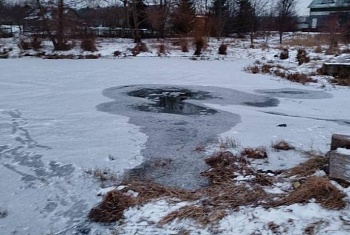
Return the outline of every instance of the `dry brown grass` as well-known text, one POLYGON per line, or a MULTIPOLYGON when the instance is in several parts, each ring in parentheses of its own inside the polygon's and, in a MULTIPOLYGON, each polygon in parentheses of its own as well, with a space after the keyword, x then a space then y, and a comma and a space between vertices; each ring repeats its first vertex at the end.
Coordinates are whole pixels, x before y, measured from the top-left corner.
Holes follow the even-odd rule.
POLYGON ((322 169, 328 162, 328 158, 321 156, 313 156, 305 162, 301 163, 293 168, 290 169, 285 172, 286 176, 288 177, 295 176, 300 177, 304 177, 309 176, 313 174, 318 170, 322 169))
POLYGON ((260 72, 260 67, 258 65, 254 65, 252 66, 248 66, 242 69, 245 71, 253 74, 261 73, 260 72))
MULTIPOLYGON (((343 86, 350 86, 350 78, 347 79, 341 78, 334 78, 330 80, 331 83, 336 85, 343 86)), ((348 76, 350 77, 350 75, 348 76)))
POLYGON ((179 199, 185 201, 190 201, 195 200, 198 198, 195 193, 194 191, 182 190, 182 189, 164 186, 155 183, 149 182, 132 181, 128 182, 123 182, 123 185, 126 185, 127 187, 120 191, 126 193, 130 190, 135 192, 139 194, 138 195, 137 200, 138 204, 143 204, 158 198, 163 198, 165 197, 171 199, 171 198, 175 199, 179 199))
POLYGON ((201 194, 207 198, 206 200, 202 201, 202 204, 206 206, 213 207, 217 209, 228 209, 235 210, 242 206, 256 206, 261 205, 268 202, 270 198, 263 188, 258 185, 240 184, 228 183, 225 184, 213 185, 202 190, 201 194))
POLYGON ((117 190, 115 190, 110 192, 106 195, 101 203, 90 211, 88 217, 91 220, 96 222, 107 223, 115 222, 123 218, 123 214, 124 210, 136 204, 136 200, 132 197, 128 195, 126 195, 121 192, 117 190))
POLYGON ((269 230, 271 230, 274 234, 278 234, 279 232, 279 230, 280 226, 273 222, 269 222, 268 225, 269 230))
MULTIPOLYGON (((148 203, 161 198, 176 202, 189 202, 190 204, 166 215, 158 224, 163 225, 175 220, 192 219, 202 225, 212 225, 219 221, 226 215, 227 210, 237 210, 242 206, 253 206, 275 207, 285 205, 290 205, 296 203, 308 203, 312 198, 322 206, 328 209, 342 209, 345 205, 343 199, 345 195, 332 184, 329 179, 325 178, 312 176, 316 171, 324 166, 327 162, 325 157, 316 156, 284 173, 277 176, 269 176, 260 172, 255 171, 246 158, 248 153, 256 149, 250 149, 240 156, 237 156, 227 151, 218 152, 204 160, 211 168, 201 174, 209 179, 209 185, 205 187, 192 191, 169 187, 156 184, 151 182, 125 181, 120 184, 125 187, 119 191, 113 191, 107 194, 101 204, 91 210, 89 214, 89 218, 94 221, 101 222, 111 222, 119 220, 123 218, 123 211, 130 207, 141 205, 148 203), (277 180, 286 180, 293 176, 303 177, 304 181, 299 180, 300 184, 296 189, 288 193, 278 194, 267 193, 262 186, 271 186, 277 180), (244 181, 237 182, 235 179, 237 175, 250 176, 244 181), (131 196, 129 192, 134 192, 136 196, 131 196)), ((278 227, 271 223, 270 230, 278 230, 278 227)))
POLYGON ((286 45, 291 46, 310 47, 315 47, 320 45, 326 45, 329 43, 329 39, 327 35, 319 34, 317 35, 305 35, 297 37, 292 38, 294 39, 287 40, 283 43, 286 45))
POLYGON ((295 82, 301 83, 301 84, 305 85, 307 83, 317 83, 317 80, 313 79, 310 77, 304 74, 298 73, 291 73, 293 74, 288 74, 285 78, 290 81, 295 82))
POLYGON ((246 158, 236 156, 232 154, 232 153, 228 151, 220 152, 214 153, 211 157, 204 159, 207 165, 211 166, 211 169, 201 173, 201 175, 206 177, 212 185, 216 185, 225 184, 232 181, 238 174, 249 175, 253 174, 253 171, 249 164, 250 163, 244 159, 246 158))
POLYGON ((306 227, 305 227, 304 231, 305 235, 314 235, 322 224, 326 223, 325 221, 321 220, 316 222, 306 225, 308 226, 306 227))
POLYGON ((198 195, 194 192, 168 187, 159 185, 155 183, 149 182, 143 182, 133 181, 125 182, 125 181, 120 184, 126 187, 121 190, 114 190, 108 193, 104 198, 102 202, 91 210, 88 216, 92 221, 106 223, 115 222, 123 218, 123 212, 130 207, 138 205, 142 205, 156 199, 163 198, 167 198, 171 200, 193 201, 198 199, 198 195), (137 198, 130 195, 130 192, 133 192, 137 194, 137 198))
POLYGON ((274 177, 268 176, 266 174, 256 173, 255 176, 255 178, 251 180, 252 183, 257 184, 263 186, 269 186, 273 185, 273 184, 275 181, 274 177))
POLYGON ((287 142, 283 140, 273 143, 272 144, 272 148, 278 150, 284 150, 286 151, 295 149, 296 148, 292 146, 292 145, 287 142))
POLYGON ((185 230, 182 230, 180 231, 175 235, 191 235, 189 231, 185 230))
POLYGON ((240 152, 241 156, 254 159, 263 159, 268 158, 267 152, 265 147, 258 147, 256 148, 245 148, 240 152))
POLYGON ((275 66, 271 64, 265 64, 263 65, 262 65, 261 69, 261 73, 268 74, 272 73, 271 72, 271 69, 275 66))
POLYGON ((288 195, 280 202, 276 204, 283 205, 291 205, 297 203, 308 203, 312 198, 323 207, 327 209, 339 210, 344 208, 346 204, 343 200, 345 196, 345 194, 334 186, 329 179, 321 177, 312 176, 303 183, 288 195))
POLYGON ((322 47, 320 45, 316 46, 316 48, 314 50, 315 53, 322 53, 322 47))
MULTIPOLYGON (((316 84, 317 80, 313 79, 309 76, 304 74, 298 73, 289 73, 291 74, 286 73, 287 69, 280 65, 266 64, 261 65, 260 63, 262 62, 258 61, 260 62, 255 61, 254 65, 245 67, 243 70, 250 73, 256 74, 260 73, 265 74, 269 74, 284 78, 288 80, 293 82, 297 82, 302 84, 311 83, 311 82, 316 84)), ((304 55, 299 59, 304 63, 309 61, 309 58, 304 55)))
POLYGON ((163 218, 162 219, 159 223, 160 225, 164 225, 173 221, 177 219, 181 220, 186 219, 193 219, 198 223, 202 225, 207 225, 214 222, 218 221, 225 217, 227 214, 224 210, 210 209, 206 207, 202 206, 193 205, 189 205, 181 208, 175 211, 170 213, 163 218))
POLYGON ((274 70, 274 72, 273 72, 275 76, 282 77, 280 78, 285 78, 286 77, 286 73, 284 71, 277 69, 279 70, 274 70))

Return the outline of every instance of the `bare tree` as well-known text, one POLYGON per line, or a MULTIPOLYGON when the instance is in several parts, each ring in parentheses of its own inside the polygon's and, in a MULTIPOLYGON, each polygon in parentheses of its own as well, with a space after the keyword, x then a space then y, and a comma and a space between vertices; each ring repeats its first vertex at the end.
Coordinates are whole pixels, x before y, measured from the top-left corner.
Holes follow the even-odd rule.
POLYGON ((37 18, 35 25, 39 31, 44 31, 49 38, 53 44, 55 50, 69 50, 69 45, 67 41, 67 35, 66 29, 72 26, 72 21, 71 23, 65 13, 67 9, 71 9, 73 13, 75 11, 71 8, 69 6, 64 0, 57 0, 57 2, 48 1, 44 0, 33 0, 31 4, 33 8, 31 17, 37 18))
POLYGON ((195 4, 193 0, 177 0, 176 5, 173 11, 172 16, 173 27, 175 31, 175 32, 186 35, 191 32, 194 26, 194 23, 196 12, 195 4))
POLYGON ((154 1, 152 6, 147 9, 147 12, 148 20, 151 25, 151 27, 157 31, 157 39, 162 38, 164 37, 164 33, 165 27, 169 13, 169 2, 166 0, 159 0, 159 5, 157 3, 158 1, 154 1))
POLYGON ((297 0, 278 0, 276 7, 277 16, 277 20, 278 28, 280 39, 280 44, 282 44, 283 38, 283 33, 287 30, 291 29, 295 25, 296 7, 297 0))
POLYGON ((133 32, 134 42, 136 43, 141 42, 140 26, 146 22, 147 21, 147 17, 146 6, 143 0, 131 0, 124 2, 126 3, 125 7, 127 12, 126 13, 129 23, 127 24, 133 28, 133 32))
POLYGON ((228 1, 226 0, 214 0, 212 3, 210 15, 212 26, 211 33, 215 35, 219 38, 221 37, 227 22, 228 22, 229 16, 229 12, 228 1))

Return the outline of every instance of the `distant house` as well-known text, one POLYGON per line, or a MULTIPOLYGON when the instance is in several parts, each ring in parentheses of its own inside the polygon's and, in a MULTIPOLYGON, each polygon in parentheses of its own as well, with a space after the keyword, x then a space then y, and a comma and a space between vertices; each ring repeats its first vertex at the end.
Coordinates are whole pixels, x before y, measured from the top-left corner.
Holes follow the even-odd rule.
POLYGON ((334 25, 331 27, 340 27, 346 24, 350 18, 350 0, 313 0, 309 6, 310 10, 310 28, 313 30, 321 30, 327 28, 330 24, 334 25))
POLYGON ((308 31, 309 29, 309 27, 310 17, 306 16, 300 16, 297 18, 297 22, 296 29, 299 31, 308 31))

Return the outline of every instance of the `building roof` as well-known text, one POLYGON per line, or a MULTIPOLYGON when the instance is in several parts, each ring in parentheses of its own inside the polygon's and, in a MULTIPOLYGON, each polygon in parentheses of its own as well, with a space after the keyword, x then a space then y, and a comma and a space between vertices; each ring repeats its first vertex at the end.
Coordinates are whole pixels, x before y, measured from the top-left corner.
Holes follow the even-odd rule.
POLYGON ((350 5, 350 0, 313 0, 309 6, 307 7, 310 8, 324 8, 333 7, 331 8, 338 7, 349 7, 350 5))

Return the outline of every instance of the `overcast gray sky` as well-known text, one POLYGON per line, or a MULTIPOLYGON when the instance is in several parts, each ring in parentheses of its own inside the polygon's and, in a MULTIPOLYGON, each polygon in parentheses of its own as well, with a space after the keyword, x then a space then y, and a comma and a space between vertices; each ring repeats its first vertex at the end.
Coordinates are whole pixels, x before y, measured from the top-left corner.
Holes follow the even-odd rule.
POLYGON ((309 15, 309 9, 306 7, 313 1, 311 0, 298 0, 298 2, 297 6, 298 10, 297 11, 298 15, 309 15))

